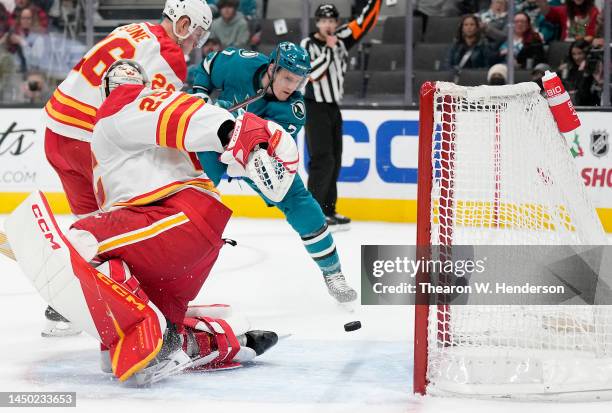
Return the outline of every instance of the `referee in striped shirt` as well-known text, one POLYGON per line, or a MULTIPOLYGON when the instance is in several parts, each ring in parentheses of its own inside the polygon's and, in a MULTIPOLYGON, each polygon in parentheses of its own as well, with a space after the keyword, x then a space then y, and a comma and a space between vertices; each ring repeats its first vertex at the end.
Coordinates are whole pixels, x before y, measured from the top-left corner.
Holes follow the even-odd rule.
POLYGON ((344 78, 348 62, 348 50, 359 42, 375 24, 380 10, 382 0, 368 0, 357 18, 342 26, 338 26, 339 12, 333 4, 321 4, 315 11, 317 31, 301 41, 301 45, 310 55, 312 69, 305 93, 306 113, 306 122, 305 126, 307 147, 310 155, 308 188, 320 205, 326 217, 327 223, 331 230, 338 229, 348 229, 350 219, 337 213, 336 209, 337 193, 337 182, 341 166, 342 152, 342 116, 338 105, 342 99, 344 78))

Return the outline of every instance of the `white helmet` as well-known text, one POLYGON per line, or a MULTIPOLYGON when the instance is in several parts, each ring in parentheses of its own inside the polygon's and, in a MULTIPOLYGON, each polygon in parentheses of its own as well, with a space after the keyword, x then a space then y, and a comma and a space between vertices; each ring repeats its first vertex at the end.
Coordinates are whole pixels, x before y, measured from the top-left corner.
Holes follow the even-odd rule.
POLYGON ((102 79, 101 88, 102 97, 104 99, 116 88, 121 85, 125 84, 148 85, 148 79, 142 66, 134 60, 121 59, 114 62, 105 73, 102 79))
POLYGON ((172 22, 174 35, 181 40, 187 39, 199 26, 203 30, 203 34, 196 47, 201 48, 209 37, 209 32, 212 21, 212 12, 205 0, 166 0, 163 14, 169 18, 172 22), (191 23, 189 31, 187 35, 183 36, 178 35, 176 28, 176 24, 183 15, 189 17, 191 23))

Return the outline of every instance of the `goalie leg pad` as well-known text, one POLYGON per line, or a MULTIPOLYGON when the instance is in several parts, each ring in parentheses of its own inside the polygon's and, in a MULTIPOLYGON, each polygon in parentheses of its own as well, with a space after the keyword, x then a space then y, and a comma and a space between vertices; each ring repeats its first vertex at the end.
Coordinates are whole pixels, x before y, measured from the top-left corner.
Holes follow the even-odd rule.
POLYGON ((202 317, 207 317, 216 318, 227 319, 232 316, 233 312, 232 307, 226 304, 217 304, 203 305, 191 304, 188 308, 185 316, 193 318, 202 317))
POLYGON ((245 317, 234 316, 226 320, 204 316, 197 317, 186 317, 184 321, 184 333, 183 348, 190 356, 194 363, 191 369, 198 370, 216 370, 240 367, 242 362, 250 360, 256 356, 255 351, 245 346, 241 346, 238 337, 244 335, 251 326, 245 317))
POLYGON ((124 208, 90 217, 76 222, 72 228, 88 231, 93 234, 100 244, 99 252, 96 259, 100 261, 119 259, 127 263, 132 274, 137 278, 141 288, 152 302, 158 307, 166 318, 176 324, 181 324, 190 301, 195 299, 215 262, 223 243, 221 234, 232 212, 213 197, 193 189, 186 189, 156 203, 156 207, 142 207, 124 208))
POLYGON ((160 350, 166 323, 160 312, 150 303, 146 303, 122 286, 89 265, 80 255, 59 228, 42 192, 34 192, 12 213, 5 223, 8 237, 22 271, 48 304, 110 349, 113 371, 120 380, 125 380, 148 364, 160 350))

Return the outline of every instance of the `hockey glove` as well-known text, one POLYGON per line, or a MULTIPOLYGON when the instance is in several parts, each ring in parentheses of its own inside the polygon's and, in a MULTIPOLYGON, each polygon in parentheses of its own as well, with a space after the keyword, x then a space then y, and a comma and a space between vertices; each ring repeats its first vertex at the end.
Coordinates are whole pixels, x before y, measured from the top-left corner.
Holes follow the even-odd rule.
POLYGON ((262 193, 272 201, 279 202, 289 189, 297 171, 299 156, 296 144, 292 137, 279 125, 273 122, 264 120, 250 113, 246 113, 237 119, 232 137, 225 151, 219 159, 228 166, 227 171, 228 175, 234 177, 245 176, 251 179, 262 193))

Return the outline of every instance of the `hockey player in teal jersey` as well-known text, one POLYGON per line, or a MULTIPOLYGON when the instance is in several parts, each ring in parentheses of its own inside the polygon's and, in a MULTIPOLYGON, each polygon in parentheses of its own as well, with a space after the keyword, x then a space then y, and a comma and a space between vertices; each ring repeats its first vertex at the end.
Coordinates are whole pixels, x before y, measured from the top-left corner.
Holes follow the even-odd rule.
MULTIPOLYGON (((268 56, 253 51, 231 48, 209 54, 195 73, 192 92, 210 101, 210 95, 217 90, 218 94, 215 104, 224 108, 228 108, 262 92, 266 93, 260 98, 243 109, 279 124, 295 138, 305 123, 305 107, 302 94, 299 90, 305 85, 310 68, 310 58, 304 49, 290 42, 283 42, 268 56)), ((341 303, 357 300, 357 292, 347 284, 343 274, 335 244, 320 207, 306 188, 301 178, 297 174, 288 192, 280 202, 274 202, 264 196, 251 181, 244 179, 270 206, 275 206, 281 210, 292 227, 300 236, 307 251, 320 268, 330 294, 341 303)), ((201 152, 197 154, 204 171, 217 186, 226 170, 227 166, 219 161, 217 152, 201 152)))

